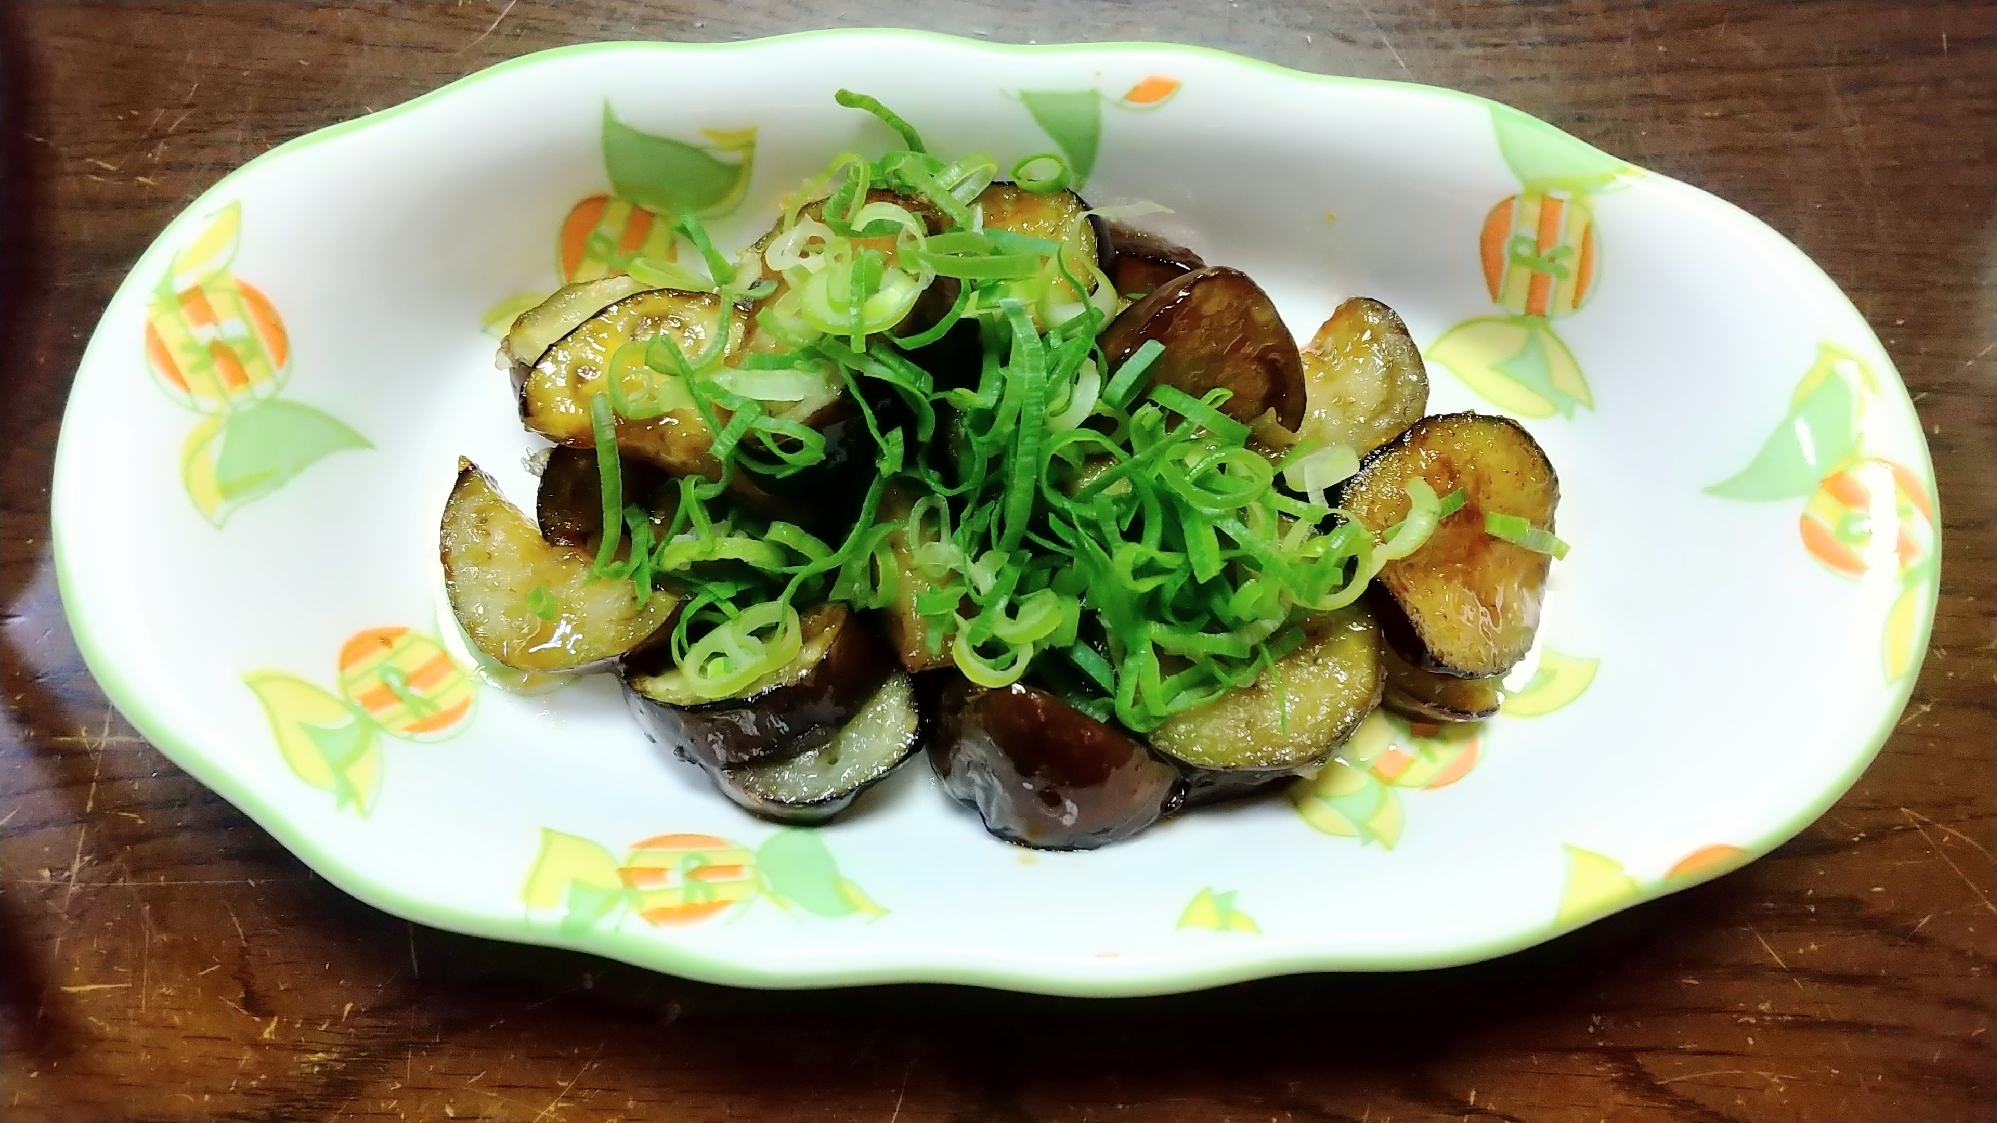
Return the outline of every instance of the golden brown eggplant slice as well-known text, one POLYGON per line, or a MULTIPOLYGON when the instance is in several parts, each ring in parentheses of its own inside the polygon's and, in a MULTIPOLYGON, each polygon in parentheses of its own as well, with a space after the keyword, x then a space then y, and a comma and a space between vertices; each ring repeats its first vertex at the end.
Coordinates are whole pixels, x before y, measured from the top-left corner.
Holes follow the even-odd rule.
POLYGON ((1340 506, 1377 534, 1399 523, 1411 508, 1406 483, 1422 477, 1440 498, 1462 489, 1464 506, 1442 520, 1425 544, 1407 557, 1386 563, 1376 581, 1393 608, 1382 608, 1384 634, 1410 662, 1425 670, 1462 679, 1500 677, 1529 651, 1536 631, 1551 558, 1486 533, 1486 515, 1496 513, 1523 517, 1533 526, 1552 532, 1560 488, 1554 469, 1529 433, 1509 418, 1467 412, 1422 418, 1392 442, 1375 452, 1341 491, 1340 506))
MULTIPOLYGON (((614 355, 627 344, 642 343, 664 333, 690 359, 708 350, 718 331, 742 331, 740 311, 714 294, 659 289, 641 292, 607 306, 556 342, 536 361, 521 392, 520 408, 527 427, 556 443, 580 449, 594 447, 590 410, 591 397, 608 389, 606 371, 614 355)), ((673 475, 719 476, 719 466, 709 452, 713 439, 697 410, 688 405, 645 420, 619 419, 615 428, 620 454, 653 465, 673 475)))
POLYGON ((535 363, 552 345, 605 307, 649 287, 624 274, 614 274, 596 280, 574 283, 562 287, 544 301, 515 319, 501 345, 500 358, 511 371, 517 393, 535 363))
POLYGON ((895 670, 893 655, 870 628, 842 604, 829 604, 809 612, 802 621, 803 645, 797 657, 729 699, 709 700, 689 690, 679 669, 659 666, 667 652, 655 646, 645 659, 628 662, 623 679, 629 701, 646 735, 684 758, 712 768, 737 768, 791 759, 828 743, 895 670))
POLYGON ((1091 268, 1100 268, 1104 247, 1098 223, 1081 197, 1072 191, 1030 192, 1010 183, 1000 182, 989 185, 974 201, 982 214, 982 229, 1001 230, 1061 243, 1065 265, 1077 278, 1086 284, 1091 268))
POLYGON ((977 809, 989 833, 1008 842, 1041 849, 1072 850, 1095 848, 1136 834, 1181 804, 1184 785, 1176 769, 1122 730, 1089 717, 1047 692, 1020 684, 984 691, 958 677, 939 691, 929 744, 930 759, 948 794, 977 809))
POLYGON ((1113 371, 1147 340, 1157 339, 1165 348, 1151 369, 1150 383, 1171 385, 1197 397, 1218 386, 1233 391, 1222 411, 1240 422, 1252 422, 1271 409, 1282 427, 1295 431, 1305 415, 1306 397, 1301 355, 1269 296, 1245 274, 1227 267, 1208 267, 1176 277, 1118 315, 1099 340, 1113 371))
POLYGON ((1194 251, 1155 234, 1117 222, 1106 222, 1103 227, 1105 270, 1119 295, 1135 301, 1184 274, 1203 268, 1207 263, 1194 251))
POLYGON ((1429 387, 1422 358, 1400 317, 1383 303, 1367 298, 1351 298, 1340 305, 1301 352, 1306 390, 1306 412, 1299 436, 1322 445, 1345 445, 1361 458, 1396 437, 1425 414, 1429 387))
POLYGON ((1465 679, 1436 674, 1410 664, 1389 645, 1383 645, 1386 670, 1386 687, 1382 705, 1413 720, 1439 722, 1467 722, 1481 720, 1495 714, 1504 700, 1500 679, 1465 679))
POLYGON ((520 670, 553 672, 589 670, 633 649, 670 621, 680 599, 666 591, 654 591, 641 607, 631 581, 592 577, 593 556, 578 548, 548 543, 530 519, 500 496, 490 479, 469 462, 461 460, 458 478, 445 507, 440 536, 440 552, 452 609, 474 646, 501 664, 520 670))
POLYGON ((1281 659, 1254 682, 1195 709, 1175 715, 1150 734, 1152 746, 1184 765, 1190 782, 1189 802, 1203 803, 1245 794, 1311 769, 1335 751, 1379 704, 1385 675, 1380 655, 1381 638, 1369 611, 1356 607, 1304 619, 1305 643, 1281 659))
POLYGON ((919 718, 910 676, 897 672, 889 677, 827 744, 788 760, 734 769, 708 769, 711 778, 726 797, 754 814, 780 822, 803 825, 827 822, 850 807, 862 791, 885 778, 911 756, 919 745, 919 718))

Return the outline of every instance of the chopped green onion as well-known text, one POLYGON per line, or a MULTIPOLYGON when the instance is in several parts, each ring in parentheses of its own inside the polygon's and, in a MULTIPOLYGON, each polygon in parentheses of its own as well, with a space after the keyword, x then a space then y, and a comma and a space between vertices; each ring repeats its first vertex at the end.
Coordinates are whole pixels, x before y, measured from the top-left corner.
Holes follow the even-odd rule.
POLYGON ((622 527, 621 463, 616 442, 616 427, 611 401, 606 394, 599 392, 591 395, 589 407, 598 471, 602 510, 603 537, 594 564, 595 569, 600 575, 609 569, 615 557, 622 527))
POLYGON ((676 226, 694 245, 707 265, 714 282, 721 286, 729 285, 734 280, 734 267, 715 247, 697 216, 690 212, 681 217, 676 226))
POLYGON ((1569 545, 1545 529, 1535 527, 1525 517, 1488 511, 1485 521, 1485 530, 1487 534, 1534 552, 1550 555, 1557 559, 1564 559, 1569 549, 1569 545))
POLYGON ((1425 544, 1439 522, 1441 504, 1432 487, 1422 477, 1415 477, 1404 486, 1410 499, 1410 510, 1401 523, 1391 530, 1375 555, 1384 562, 1408 556, 1425 544))
POLYGON ((553 621, 558 614, 559 606, 552 594, 544 587, 537 585, 530 589, 526 601, 528 609, 536 616, 545 621, 553 621))
POLYGON ((861 109, 875 116, 899 135, 908 150, 918 153, 927 152, 916 130, 901 117, 885 107, 878 99, 842 88, 835 93, 835 102, 843 107, 861 109))
POLYGON ((1312 496, 1318 496, 1357 473, 1359 466, 1358 457, 1352 448, 1342 444, 1335 444, 1313 450, 1287 463, 1283 470, 1284 482, 1295 491, 1312 496))
POLYGON ((1124 410, 1135 396, 1151 366, 1163 352, 1164 345, 1156 339, 1147 339, 1123 362, 1102 395, 1102 401, 1115 408, 1124 410))
POLYGON ((1035 193, 1052 193, 1066 188, 1070 181, 1070 172, 1065 160, 1057 153, 1047 152, 1027 156, 1016 162, 1010 170, 1011 177, 1016 185, 1023 190, 1035 193), (1052 165, 1052 171, 1035 174, 1033 170, 1034 165, 1052 165))
POLYGON ((695 292, 717 292, 715 281, 700 275, 673 261, 663 261, 641 255, 631 258, 626 267, 628 274, 634 279, 650 287, 695 292))
POLYGON ((1458 488, 1442 498, 1438 518, 1446 518, 1461 509, 1467 501, 1465 490, 1458 488))

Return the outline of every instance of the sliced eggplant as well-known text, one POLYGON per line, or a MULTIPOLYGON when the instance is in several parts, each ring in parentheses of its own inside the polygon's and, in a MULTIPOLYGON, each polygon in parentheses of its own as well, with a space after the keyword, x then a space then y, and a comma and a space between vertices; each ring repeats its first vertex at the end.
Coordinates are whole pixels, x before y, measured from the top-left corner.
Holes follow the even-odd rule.
MULTIPOLYGON (((896 651, 904 668, 912 674, 953 666, 950 636, 945 636, 934 652, 928 646, 926 621, 916 609, 916 598, 934 587, 916 567, 904 527, 889 536, 888 544, 895 567, 895 590, 893 602, 879 611, 876 618, 888 642, 896 651)), ((905 523, 912 506, 908 493, 896 485, 890 488, 881 501, 880 521, 905 523)))
POLYGON ((468 461, 461 460, 458 478, 445 507, 440 534, 440 550, 451 608, 474 646, 501 664, 520 670, 551 672, 588 670, 631 651, 670 621, 680 598, 655 590, 641 607, 631 581, 592 577, 593 556, 579 548, 547 542, 531 520, 500 496, 490 479, 468 461))
POLYGON ((1271 409, 1281 427, 1295 432, 1305 415, 1306 396, 1301 355, 1269 296, 1245 274, 1227 267, 1208 267, 1178 276, 1119 314, 1099 340, 1113 372, 1147 340, 1158 340, 1165 348, 1150 370, 1150 383, 1171 385, 1197 397, 1218 386, 1233 392, 1221 410, 1235 419, 1249 424, 1271 409))
POLYGON ((1369 298, 1358 297, 1342 302, 1301 353, 1306 391, 1306 412, 1299 436, 1326 445, 1346 445, 1362 458, 1402 433, 1426 412, 1428 385, 1422 356, 1399 316, 1389 306, 1369 298))
POLYGON ((1119 295, 1133 301, 1139 300, 1157 288, 1185 274, 1205 267, 1206 263, 1196 252, 1153 233, 1137 229, 1118 222, 1106 222, 1103 227, 1105 270, 1119 295))
POLYGON ((863 790, 884 778, 916 751, 919 720, 911 678, 898 671, 877 689, 827 744, 785 761, 733 769, 708 770, 722 794, 753 813, 779 822, 804 825, 826 822, 849 808, 863 790))
MULTIPOLYGON (((590 406, 594 394, 608 392, 606 370, 621 347, 667 335, 689 359, 708 350, 717 331, 741 332, 740 311, 713 294, 657 289, 637 293, 603 308, 548 348, 533 366, 521 391, 520 409, 527 427, 556 443, 579 449, 593 448, 590 406)), ((710 453, 712 437, 697 410, 689 404, 646 420, 617 419, 616 438, 620 453, 675 475, 719 476, 719 466, 710 453)))
POLYGON ((1097 221, 1082 198, 1071 190, 1031 192, 1010 183, 1000 182, 989 185, 975 200, 985 230, 1002 230, 1061 243, 1067 269, 1086 284, 1090 270, 1100 268, 1106 245, 1097 221))
POLYGON ((565 285, 540 304, 516 317, 501 345, 499 358, 511 371, 517 393, 533 366, 549 347, 604 308, 648 287, 625 274, 615 274, 598 279, 565 285))
POLYGON ((1421 549, 1385 565, 1377 579, 1384 635, 1415 667, 1459 679, 1500 677, 1528 652, 1535 634, 1551 558, 1486 533, 1488 513, 1524 517, 1532 526, 1552 532, 1560 488, 1553 468, 1531 435, 1511 419, 1470 412, 1426 417, 1372 455, 1342 489, 1339 505, 1376 533, 1398 524, 1411 508, 1405 485, 1419 477, 1443 498, 1461 489, 1464 506, 1442 520, 1421 549))
POLYGON ((1184 784, 1176 770, 1122 730, 1086 716, 1046 691, 1020 684, 986 691, 958 678, 941 689, 928 752, 948 794, 977 809, 989 833, 1021 846, 1059 850, 1091 849, 1134 835, 1181 804, 1184 784))
POLYGON ((660 667, 665 651, 654 647, 647 658, 626 664, 624 679, 628 700, 646 736, 683 757, 712 768, 727 769, 786 761, 828 744, 895 670, 893 655, 872 631, 843 604, 828 604, 812 611, 802 620, 803 646, 796 657, 731 698, 711 700, 692 692, 678 668, 660 667))
POLYGON ((1388 644, 1384 646, 1386 684, 1383 705, 1411 719, 1438 722, 1467 722, 1485 719, 1495 714, 1505 698, 1499 678, 1465 679, 1436 674, 1410 664, 1388 644))
MULTIPOLYGON (((550 544, 593 547, 602 531, 602 502, 598 464, 594 451, 558 446, 551 450, 541 475, 536 502, 536 518, 543 536, 550 544)), ((668 478, 651 466, 634 460, 621 460, 621 494, 627 504, 635 504, 643 508, 656 508, 656 494, 668 478)))
POLYGON ((1253 682, 1200 707, 1173 716, 1150 734, 1151 745, 1184 766, 1190 785, 1188 802, 1205 803, 1246 794, 1310 770, 1334 752, 1379 704, 1385 676, 1378 628, 1369 611, 1356 607, 1304 619, 1305 642, 1253 682))

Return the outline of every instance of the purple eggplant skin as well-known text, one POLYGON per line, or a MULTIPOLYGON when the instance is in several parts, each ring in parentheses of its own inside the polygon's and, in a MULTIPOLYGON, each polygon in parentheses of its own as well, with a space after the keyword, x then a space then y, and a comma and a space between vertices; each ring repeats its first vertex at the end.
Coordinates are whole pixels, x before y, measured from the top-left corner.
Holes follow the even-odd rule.
POLYGON ((1020 684, 986 691, 959 678, 932 694, 935 718, 929 727, 929 757, 948 794, 977 809, 989 833, 1015 845, 1052 850, 1090 850, 1133 836, 1179 807, 1185 794, 1180 772, 1122 730, 1084 715, 1050 693, 1020 684))
POLYGON ((1198 398, 1216 387, 1229 390, 1232 396, 1219 408, 1231 418, 1250 424, 1272 409, 1279 425, 1294 433, 1305 415, 1306 393, 1301 353, 1269 296, 1247 275, 1232 268, 1211 266, 1178 275, 1120 313, 1101 334, 1099 342, 1112 370, 1117 369, 1144 343, 1154 339, 1166 348, 1151 369, 1150 382, 1174 387, 1198 398))
MULTIPOLYGON (((646 692, 652 669, 629 660, 622 676, 628 701, 645 735, 684 758, 714 769, 735 768, 789 760, 828 743, 899 666, 895 654, 866 623, 840 603, 814 610, 803 624, 807 649, 828 629, 833 632, 816 661, 793 677, 783 679, 746 696, 690 705, 668 702, 646 692)), ((656 659, 662 650, 654 646, 649 653, 656 659)))
POLYGON ((1178 762, 1186 784, 1184 807, 1193 808, 1237 801, 1260 795, 1291 782, 1324 762, 1320 759, 1308 766, 1293 768, 1236 770, 1214 769, 1178 762))
MULTIPOLYGON (((594 548, 603 530, 599 466, 594 449, 584 450, 559 445, 551 449, 540 478, 536 500, 536 519, 545 540, 552 544, 594 548)), ((620 460, 621 495, 626 504, 657 510, 656 495, 670 478, 654 467, 634 459, 620 460)))
POLYGON ((1091 219, 1096 223, 1100 264, 1119 295, 1134 301, 1182 275, 1205 267, 1206 263, 1199 254, 1158 235, 1117 222, 1107 222, 1092 214, 1091 219))
POLYGON ((703 768, 722 795, 758 817, 784 824, 804 826, 827 823, 851 808, 861 794, 900 768, 920 745, 920 717, 909 676, 898 671, 890 677, 828 744, 793 759, 755 767, 729 769, 703 768))

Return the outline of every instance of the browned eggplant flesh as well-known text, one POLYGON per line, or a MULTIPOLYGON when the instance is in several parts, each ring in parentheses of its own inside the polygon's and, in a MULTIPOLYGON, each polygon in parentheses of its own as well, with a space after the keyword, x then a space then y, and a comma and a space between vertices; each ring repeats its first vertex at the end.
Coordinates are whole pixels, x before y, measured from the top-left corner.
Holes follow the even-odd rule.
POLYGON ((649 287, 622 273, 565 285, 539 304, 516 317, 503 340, 500 350, 500 362, 511 371, 516 394, 540 357, 556 342, 607 306, 649 287))
POLYGON ((1428 383, 1422 357, 1399 316, 1389 306, 1362 296, 1342 302, 1302 352, 1306 397, 1306 411, 1299 437, 1323 445, 1344 445, 1362 457, 1401 434, 1426 412, 1428 383))
POLYGON ((1367 609, 1355 607, 1303 619, 1304 642, 1251 683, 1199 707, 1173 716, 1149 735, 1152 746, 1183 765, 1191 785, 1189 802, 1201 803, 1246 794, 1314 768, 1334 752, 1378 705, 1385 676, 1378 628, 1367 609))
POLYGON ((1526 655, 1536 633, 1551 557, 1487 533, 1487 514, 1521 516, 1532 526, 1552 533, 1559 492, 1557 476, 1540 447, 1520 425, 1506 418, 1468 412, 1425 417, 1371 456, 1342 490, 1340 506, 1377 534, 1399 523, 1412 507, 1406 484, 1419 477, 1441 498, 1462 490, 1463 506, 1443 519, 1426 542, 1409 556, 1387 563, 1376 580, 1386 636, 1415 667, 1455 678, 1499 677, 1526 655))
POLYGON ((1307 401, 1300 351, 1267 294, 1244 273, 1227 267, 1208 267, 1177 276, 1119 314, 1101 336, 1100 345, 1113 371, 1147 341, 1156 339, 1165 349, 1148 372, 1151 384, 1170 385, 1197 398, 1217 387, 1232 391, 1222 410, 1236 420, 1250 424, 1272 409, 1277 423, 1293 433, 1303 420, 1307 401))
POLYGON ((1413 720, 1435 722, 1471 722, 1490 717, 1497 712, 1504 699, 1500 679, 1466 679, 1437 674, 1408 663, 1390 644, 1385 646, 1386 682, 1382 705, 1413 720))
POLYGON ((548 542, 530 519, 501 496, 491 480, 468 461, 461 461, 458 478, 446 504, 440 530, 440 552, 452 611, 475 647, 497 662, 519 670, 557 672, 593 669, 635 648, 671 620, 680 598, 655 589, 641 606, 632 582, 593 576, 593 555, 577 547, 548 542))
MULTIPOLYGON (((667 336, 689 360, 708 351, 717 332, 741 333, 743 320, 738 310, 714 294, 655 289, 634 294, 605 307, 550 346, 531 368, 520 395, 521 416, 528 428, 556 443, 580 449, 594 448, 590 401, 597 393, 609 394, 608 375, 613 359, 619 359, 620 391, 631 397, 645 393, 642 346, 660 335, 667 336)), ((683 403, 667 398, 668 408, 655 417, 616 420, 615 434, 619 455, 652 465, 672 475, 719 476, 720 468, 709 451, 714 438, 689 398, 683 403)))
POLYGON ((959 678, 940 689, 929 749, 931 761, 948 794, 977 810, 989 832, 1004 841, 1040 849, 1075 850, 1096 848, 1138 833, 1181 804, 1184 785, 1177 770, 1126 732, 1083 714, 1049 692, 1019 684, 987 691, 959 678))
POLYGON ((882 781, 917 749, 919 718, 910 675, 896 671, 859 708, 826 744, 787 760, 736 768, 707 770, 718 788, 733 802, 762 817, 796 826, 827 822, 851 807, 863 790, 882 781))
POLYGON ((829 743, 895 671, 894 656, 867 625, 843 603, 817 607, 802 618, 802 646, 793 660, 727 699, 711 700, 693 691, 679 668, 647 664, 665 662, 663 649, 654 649, 625 667, 624 682, 629 703, 648 737, 683 757, 712 768, 737 768, 789 760, 829 743))

